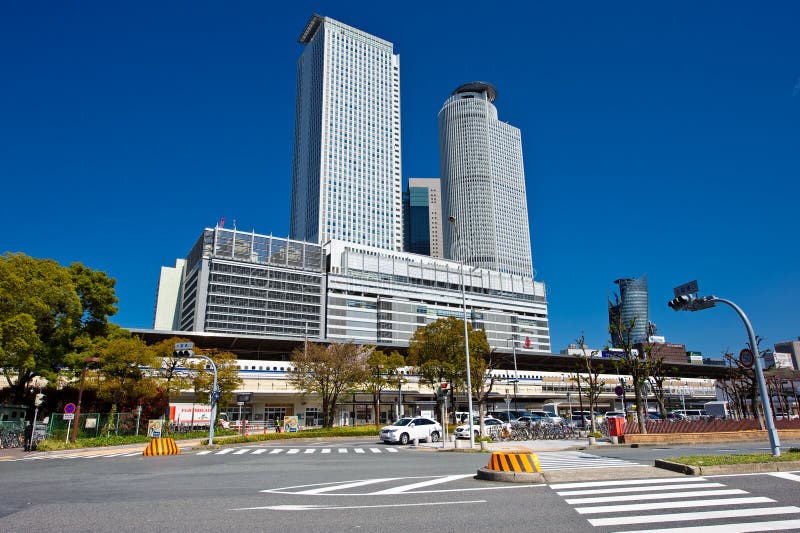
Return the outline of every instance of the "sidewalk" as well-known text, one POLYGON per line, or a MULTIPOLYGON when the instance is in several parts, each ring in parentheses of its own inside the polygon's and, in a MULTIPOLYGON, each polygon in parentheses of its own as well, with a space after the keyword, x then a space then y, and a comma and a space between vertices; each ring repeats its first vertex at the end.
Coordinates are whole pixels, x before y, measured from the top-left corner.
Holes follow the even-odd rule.
MULTIPOLYGON (((577 439, 537 440, 493 442, 486 443, 486 450, 491 451, 512 451, 541 452, 583 449, 589 450, 600 447, 616 446, 607 441, 598 440, 595 445, 588 445, 588 438, 577 439)), ((432 443, 420 442, 417 447, 423 449, 458 451, 470 452, 469 441, 464 439, 456 442, 452 441, 432 443)), ((473 451, 480 451, 481 447, 479 442, 476 442, 473 451)))

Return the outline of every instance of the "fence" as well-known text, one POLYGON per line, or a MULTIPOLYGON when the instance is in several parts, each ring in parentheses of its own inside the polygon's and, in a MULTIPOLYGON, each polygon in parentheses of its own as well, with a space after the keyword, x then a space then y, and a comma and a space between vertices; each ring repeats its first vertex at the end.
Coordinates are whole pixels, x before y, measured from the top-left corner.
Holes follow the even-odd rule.
POLYGON ((67 440, 67 430, 74 431, 74 425, 77 424, 78 428, 77 438, 94 438, 102 436, 112 436, 145 435, 147 431, 147 420, 142 421, 136 412, 110 414, 102 413, 81 413, 79 419, 71 420, 64 420, 63 414, 51 414, 47 429, 47 438, 58 440, 67 440))
MULTIPOLYGON (((687 421, 649 420, 645 423, 647 434, 680 433, 701 433, 757 430, 761 429, 758 419, 743 419, 741 420, 708 420, 687 421)), ((776 429, 800 429, 800 420, 775 420, 776 429)), ((625 422, 624 434, 640 434, 638 423, 625 422)))
POLYGON ((10 448, 23 447, 24 445, 25 431, 25 421, 7 421, 5 422, 0 422, 0 448, 10 448))

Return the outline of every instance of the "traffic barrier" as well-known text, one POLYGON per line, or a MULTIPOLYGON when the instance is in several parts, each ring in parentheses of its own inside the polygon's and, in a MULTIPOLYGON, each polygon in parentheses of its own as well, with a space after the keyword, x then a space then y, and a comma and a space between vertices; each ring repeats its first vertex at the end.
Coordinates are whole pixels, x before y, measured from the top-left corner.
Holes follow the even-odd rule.
POLYGON ((532 453, 519 453, 493 452, 486 469, 497 471, 508 472, 540 473, 541 469, 537 455, 532 453))
POLYGON ((148 445, 142 454, 145 456, 168 455, 180 455, 180 450, 173 438, 153 438, 148 445))

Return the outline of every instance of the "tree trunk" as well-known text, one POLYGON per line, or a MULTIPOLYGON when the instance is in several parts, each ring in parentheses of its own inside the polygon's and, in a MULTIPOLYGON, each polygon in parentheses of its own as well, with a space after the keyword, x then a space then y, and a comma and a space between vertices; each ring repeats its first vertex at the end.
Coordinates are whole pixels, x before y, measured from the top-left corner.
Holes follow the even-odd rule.
POLYGON ((644 399, 641 393, 641 387, 637 385, 635 388, 636 412, 637 412, 638 423, 641 434, 647 434, 646 425, 646 415, 645 408, 644 399))

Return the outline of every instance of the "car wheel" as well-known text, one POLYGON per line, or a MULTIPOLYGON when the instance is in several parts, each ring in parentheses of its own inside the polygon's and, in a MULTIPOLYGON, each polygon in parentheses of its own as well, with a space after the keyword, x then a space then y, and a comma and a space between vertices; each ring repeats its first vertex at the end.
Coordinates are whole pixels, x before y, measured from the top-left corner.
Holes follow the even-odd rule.
POLYGON ((438 432, 432 432, 430 435, 430 442, 435 443, 439 441, 440 436, 438 432))
POLYGON ((402 445, 407 445, 409 441, 409 435, 406 433, 402 433, 399 439, 399 443, 402 445))

